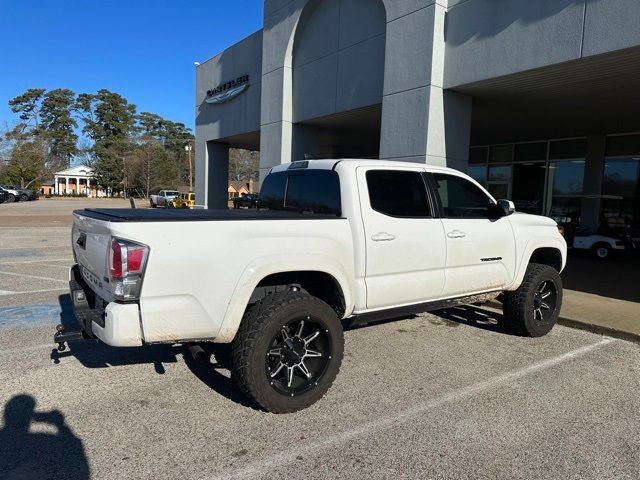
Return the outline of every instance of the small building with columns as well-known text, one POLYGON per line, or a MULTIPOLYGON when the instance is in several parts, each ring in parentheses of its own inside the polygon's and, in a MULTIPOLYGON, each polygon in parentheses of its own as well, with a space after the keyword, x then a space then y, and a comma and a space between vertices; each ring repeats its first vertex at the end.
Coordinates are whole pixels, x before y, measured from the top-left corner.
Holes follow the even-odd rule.
MULTIPOLYGON (((89 197, 101 197, 106 196, 106 192, 98 188, 97 184, 93 177, 93 172, 91 168, 83 165, 74 167, 55 173, 53 185, 49 187, 49 192, 44 191, 41 193, 58 195, 69 194, 73 193, 78 194, 84 194, 89 197)), ((43 189, 48 188, 44 184, 43 189)))

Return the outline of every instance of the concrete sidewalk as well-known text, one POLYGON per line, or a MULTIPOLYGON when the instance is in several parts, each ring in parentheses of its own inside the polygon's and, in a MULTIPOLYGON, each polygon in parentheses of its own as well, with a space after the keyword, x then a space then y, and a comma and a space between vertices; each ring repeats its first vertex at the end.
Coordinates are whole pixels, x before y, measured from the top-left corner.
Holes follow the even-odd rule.
POLYGON ((580 291, 564 290, 564 296, 559 323, 573 327, 635 341, 640 343, 640 303, 605 297, 580 291))

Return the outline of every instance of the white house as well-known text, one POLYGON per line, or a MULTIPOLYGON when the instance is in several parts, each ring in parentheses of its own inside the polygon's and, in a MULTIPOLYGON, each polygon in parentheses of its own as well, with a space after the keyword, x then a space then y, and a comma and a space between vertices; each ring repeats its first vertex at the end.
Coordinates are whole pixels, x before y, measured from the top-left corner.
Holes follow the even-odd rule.
POLYGON ((55 173, 54 178, 53 193, 57 195, 75 193, 82 193, 90 197, 101 197, 106 196, 106 192, 98 188, 96 181, 93 178, 93 173, 91 168, 86 166, 76 166, 65 170, 55 173))

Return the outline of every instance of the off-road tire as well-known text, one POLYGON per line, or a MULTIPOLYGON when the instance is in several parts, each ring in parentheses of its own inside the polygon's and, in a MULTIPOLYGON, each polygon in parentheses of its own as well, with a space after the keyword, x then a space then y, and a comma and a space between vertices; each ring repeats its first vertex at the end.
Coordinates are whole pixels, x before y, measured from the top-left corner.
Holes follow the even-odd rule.
POLYGON ((156 208, 156 204, 152 201, 154 200, 150 200, 150 208, 156 208))
POLYGON ((263 409, 275 413, 291 413, 308 407, 320 399, 331 386, 339 371, 344 352, 344 339, 342 325, 335 311, 323 301, 304 292, 297 291, 272 294, 254 304, 246 311, 232 346, 232 376, 243 393, 263 409), (331 356, 324 372, 315 385, 300 394, 289 396, 275 389, 266 374, 265 361, 272 337, 289 322, 302 316, 309 316, 323 325, 330 340, 331 356))
POLYGON ((24 202, 28 201, 28 196, 24 194, 20 195, 20 196, 18 201, 20 202, 24 202))
POLYGON ((553 268, 544 264, 529 263, 522 283, 517 290, 504 292, 503 311, 506 320, 513 331, 521 336, 538 337, 546 335, 556 323, 559 315, 562 303, 562 283, 559 273, 553 268), (548 319, 544 321, 537 320, 534 315, 534 297, 537 290, 545 281, 553 283, 556 293, 554 310, 548 319))
POLYGON ((13 194, 9 194, 5 202, 7 203, 11 203, 15 202, 16 198, 13 194))

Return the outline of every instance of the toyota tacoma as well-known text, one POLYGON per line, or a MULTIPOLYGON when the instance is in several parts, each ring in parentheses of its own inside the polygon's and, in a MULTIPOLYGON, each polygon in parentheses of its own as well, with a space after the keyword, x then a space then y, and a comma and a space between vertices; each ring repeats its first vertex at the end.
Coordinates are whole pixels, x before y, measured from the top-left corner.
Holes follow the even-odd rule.
POLYGON ((275 166, 264 180, 257 210, 203 210, 86 209, 75 211, 72 240, 75 262, 70 271, 70 287, 76 315, 85 334, 114 347, 134 347, 151 343, 216 344, 230 352, 232 377, 244 393, 263 409, 280 413, 297 411, 321 399, 336 378, 344 355, 343 325, 368 323, 498 297, 502 301, 505 320, 520 335, 539 337, 549 332, 557 321, 563 295, 560 273, 565 266, 567 246, 553 219, 514 212, 511 201, 494 199, 483 187, 463 173, 447 168, 379 160, 306 160, 275 166))

